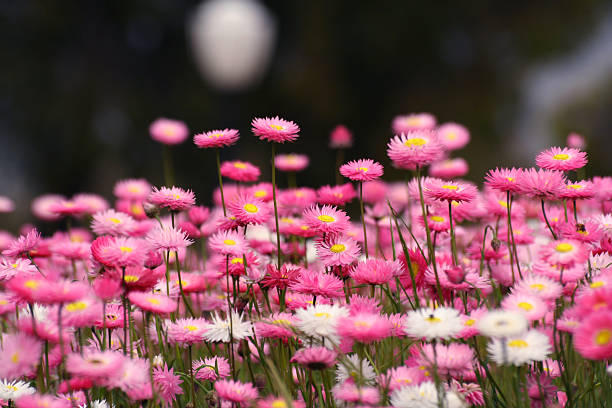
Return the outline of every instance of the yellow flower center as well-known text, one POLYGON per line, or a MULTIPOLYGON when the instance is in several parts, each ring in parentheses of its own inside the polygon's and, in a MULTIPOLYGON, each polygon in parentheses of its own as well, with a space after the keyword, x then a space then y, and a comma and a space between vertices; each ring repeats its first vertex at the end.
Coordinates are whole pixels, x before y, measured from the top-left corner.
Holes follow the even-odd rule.
POLYGON ((609 344, 612 339, 612 331, 609 329, 603 329, 599 331, 598 331, 595 337, 595 341, 597 345, 602 346, 609 344))
POLYGON ((567 185, 567 189, 572 189, 577 190, 582 188, 584 187, 580 184, 569 184, 571 185, 567 185))
POLYGON ((198 327, 193 325, 186 325, 188 326, 184 326, 184 330, 185 329, 189 331, 194 331, 198 330, 198 327))
POLYGON ((358 170, 365 172, 367 172, 369 169, 366 167, 359 167, 358 170))
POLYGON ((465 324, 467 326, 473 326, 475 322, 475 319, 470 319, 466 321, 465 324))
POLYGON ((528 344, 525 340, 520 339, 516 339, 509 342, 508 341, 508 346, 516 348, 525 348, 529 345, 528 344))
POLYGON ((244 210, 250 213, 254 213, 258 212, 258 208, 256 205, 249 203, 248 203, 243 206, 244 210))
POLYGON ((246 168, 246 164, 241 162, 235 162, 234 165, 234 167, 240 169, 244 169, 246 168))
POLYGON ((458 186, 450 185, 443 185, 442 188, 450 190, 458 190, 458 186))
POLYGON ((25 287, 33 290, 37 290, 39 285, 39 282, 35 280, 29 280, 24 283, 24 285, 25 287))
POLYGON ((4 305, 8 304, 8 301, 4 299, 0 299, 0 305, 4 305))
POLYGON ((331 317, 331 315, 329 313, 325 312, 319 312, 314 314, 315 317, 322 317, 326 318, 326 319, 331 317))
POLYGON ((292 224, 294 223, 294 220, 290 218, 284 217, 280 219, 280 221, 285 223, 292 224))
POLYGON ((345 245, 341 244, 334 244, 330 249, 332 252, 337 253, 344 252, 346 249, 345 245))
POLYGON ((427 142, 425 139, 421 138, 409 138, 411 139, 407 139, 404 143, 404 145, 410 147, 417 146, 421 146, 426 144, 427 142))
POLYGON ((557 252, 566 253, 572 251, 573 247, 571 244, 567 243, 559 243, 555 248, 557 252))
POLYGON ((304 225, 300 227, 300 229, 305 231, 309 229, 309 227, 305 225, 304 225))
POLYGON ((13 385, 9 385, 11 384, 7 385, 6 384, 6 388, 7 388, 12 391, 18 391, 19 389, 13 385))
POLYGON ((147 299, 150 304, 156 305, 160 305, 160 303, 161 303, 159 299, 154 298, 150 298, 148 299, 147 299))
POLYGON ((456 133, 451 131, 446 134, 446 138, 449 140, 455 140, 457 139, 457 135, 456 133))
POLYGON ((66 305, 66 310, 69 312, 73 312, 85 310, 88 306, 88 304, 84 302, 80 301, 70 303, 66 305))
POLYGON ((272 403, 271 407, 274 408, 287 408, 287 404, 282 400, 276 400, 272 403))
POLYGON ((440 216, 431 216, 430 219, 435 222, 443 222, 444 220, 444 218, 440 216))
POLYGON ((598 288, 603 286, 606 284, 602 281, 594 281, 596 282, 592 282, 590 285, 591 288, 598 288))
POLYGON ((545 285, 544 285, 540 283, 533 283, 535 284, 531 284, 530 287, 531 288, 537 291, 541 291, 545 289, 545 285))
POLYGON ((120 246, 120 251, 125 253, 129 253, 133 251, 133 248, 125 246, 120 246))
POLYGON ((369 328, 370 326, 370 324, 368 322, 364 321, 355 321, 354 324, 355 327, 362 328, 369 328))
POLYGON ((238 257, 234 258, 230 261, 232 265, 233 264, 238 264, 238 263, 242 264, 244 263, 242 258, 241 258, 238 257))
POLYGON ((115 217, 110 217, 108 220, 113 223, 118 224, 122 223, 121 222, 121 220, 115 217))
POLYGON ((425 319, 426 320, 431 323, 438 323, 442 321, 440 318, 434 316, 430 316, 425 319))
POLYGON ((236 245, 236 242, 234 240, 230 239, 226 239, 222 242, 226 245, 236 245))
POLYGON ((267 194, 266 190, 257 190, 254 194, 255 197, 260 198, 265 197, 267 194))
POLYGON ((272 324, 285 325, 291 326, 292 325, 291 321, 284 319, 277 319, 271 322, 272 324))
POLYGON ((223 134, 221 133, 214 133, 207 136, 210 138, 219 138, 223 136, 223 134))
POLYGON ((125 275, 124 280, 127 283, 133 283, 138 281, 139 279, 139 277, 134 275, 125 275))
POLYGON ((517 305, 517 306, 526 311, 530 311, 533 309, 533 305, 527 302, 519 302, 517 305))
POLYGON ((335 218, 331 216, 323 214, 317 217, 320 221, 328 223, 336 221, 335 220, 335 218))
POLYGON ((20 359, 19 360, 19 356, 17 352, 15 352, 11 357, 11 361, 13 364, 17 364, 18 363, 20 359))
POLYGON ((269 124, 269 127, 278 131, 283 130, 284 130, 284 127, 280 125, 273 124, 269 124))
POLYGON ((564 153, 560 153, 553 156, 553 159, 558 160, 567 160, 571 157, 569 155, 564 153))
POLYGON ((508 208, 507 202, 502 200, 501 200, 497 202, 499 203, 499 205, 505 208, 508 208))

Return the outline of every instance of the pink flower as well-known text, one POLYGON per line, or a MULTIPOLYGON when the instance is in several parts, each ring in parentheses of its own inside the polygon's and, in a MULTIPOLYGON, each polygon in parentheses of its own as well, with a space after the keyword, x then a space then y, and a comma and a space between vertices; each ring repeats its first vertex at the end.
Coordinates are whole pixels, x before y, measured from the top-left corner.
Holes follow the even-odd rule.
POLYGON ((195 205, 195 194, 190 190, 184 190, 174 186, 170 188, 166 187, 159 188, 154 187, 148 198, 150 202, 163 208, 168 208, 173 211, 181 211, 186 210, 195 205))
POLYGON ((222 255, 241 256, 247 250, 247 244, 242 234, 232 231, 220 231, 208 238, 208 244, 211 251, 216 252, 222 255))
POLYGON ((25 235, 20 236, 19 238, 13 241, 9 244, 8 248, 3 251, 2 254, 9 257, 17 257, 27 253, 34 249, 38 244, 40 240, 40 234, 36 228, 34 228, 25 235))
POLYGON ((177 302, 167 296, 143 292, 130 292, 128 296, 130 302, 141 308, 143 310, 158 314, 168 314, 175 311, 177 308, 177 302))
POLYGON ((290 329, 294 327, 295 320, 294 316, 289 313, 282 312, 280 313, 271 314, 268 319, 255 323, 255 328, 257 336, 261 338, 277 338, 286 339, 295 337, 295 332, 290 329))
POLYGON ((279 271, 274 264, 267 264, 267 274, 261 282, 264 286, 269 287, 281 289, 286 289, 290 282, 298 278, 301 273, 303 269, 299 266, 285 263, 281 267, 279 271))
POLYGON ((521 187, 518 183, 518 179, 523 170, 519 169, 497 168, 493 170, 489 170, 485 178, 485 184, 494 189, 501 192, 516 192, 520 191, 521 187))
POLYGON ((193 139, 195 145, 200 148, 218 148, 230 146, 234 144, 238 141, 239 137, 239 131, 235 129, 226 129, 220 130, 213 130, 195 135, 193 139))
POLYGON ((504 297, 500 306, 505 310, 519 312, 525 316, 529 321, 536 321, 542 319, 549 309, 549 305, 540 298, 534 295, 527 293, 516 292, 504 297))
POLYGON ((469 168, 468 164, 464 159, 460 158, 456 158, 452 159, 448 159, 433 163, 432 164, 429 169, 429 176, 436 177, 444 179, 451 179, 465 176, 468 172, 469 168))
POLYGON ((543 169, 562 171, 569 171, 584 167, 587 163, 586 153, 577 149, 569 148, 551 147, 551 148, 540 153, 536 156, 536 164, 543 169))
POLYGON ((426 380, 425 370, 421 369, 418 367, 413 367, 399 366, 391 369, 384 375, 382 375, 381 383, 388 385, 389 391, 393 391, 409 385, 417 385, 426 380))
POLYGON ((361 313, 352 316, 339 318, 337 329, 339 336, 351 339, 358 342, 365 343, 369 343, 382 340, 390 335, 392 327, 391 321, 379 314, 361 313))
POLYGON ((62 199, 50 205, 49 210, 53 213, 59 216, 71 216, 78 217, 83 215, 87 213, 89 208, 85 203, 74 200, 70 200, 62 199))
POLYGON ((112 377, 120 370, 124 363, 125 359, 121 353, 113 351, 90 351, 82 356, 78 353, 72 353, 67 356, 66 365, 67 371, 74 376, 89 378, 95 381, 103 380, 107 377, 112 377))
POLYGON ((300 128, 293 122, 284 120, 277 116, 273 118, 254 118, 251 123, 253 134, 263 140, 280 143, 296 141, 300 128))
POLYGON ((367 406, 370 406, 378 404, 380 396, 377 388, 364 385, 360 386, 351 381, 346 381, 336 385, 333 389, 334 397, 341 401, 343 401, 354 404, 363 404, 367 406))
POLYGON ((403 169, 413 169, 417 166, 423 166, 431 164, 441 158, 443 150, 441 145, 438 140, 435 132, 431 130, 413 130, 392 138, 388 144, 387 154, 396 166, 403 169))
POLYGON ((452 343, 448 345, 439 344, 435 346, 435 353, 432 344, 423 345, 419 351, 415 351, 415 353, 420 353, 417 358, 418 365, 422 365, 433 370, 435 364, 440 374, 458 377, 464 376, 473 370, 474 353, 470 346, 463 344, 452 343))
POLYGON ((84 214, 93 214, 101 211, 108 210, 109 206, 108 202, 102 197, 96 194, 85 193, 81 193, 73 196, 73 201, 78 205, 82 205, 85 207, 84 214))
POLYGON ((542 259, 551 264, 558 265, 565 267, 570 267, 576 264, 581 264, 587 261, 589 256, 589 252, 580 241, 563 239, 561 240, 554 241, 543 247, 540 253, 542 259))
POLYGON ((216 381, 218 379, 228 377, 231 373, 228 361, 225 357, 216 356, 214 357, 206 358, 194 361, 192 366, 193 368, 195 378, 202 380, 216 381))
POLYGON ((321 239, 317 240, 315 244, 317 256, 325 266, 351 265, 361 253, 361 249, 358 243, 353 239, 347 236, 334 234, 326 237, 325 240, 321 239))
POLYGON ((108 267, 123 267, 143 264, 148 250, 141 240, 129 237, 115 237, 104 235, 94 240, 91 246, 91 251, 95 260, 108 267))
POLYGON ((566 180, 562 172, 543 169, 537 170, 533 168, 529 168, 524 170, 517 175, 517 183, 520 187, 520 192, 530 197, 541 199, 556 199, 562 192, 565 188, 565 184, 566 180))
POLYGON ((312 370, 322 370, 331 367, 335 364, 337 354, 338 353, 325 347, 313 347, 301 349, 295 352, 290 361, 303 365, 312 370))
POLYGON ((104 211, 95 213, 92 220, 91 225, 92 230, 98 235, 102 235, 106 234, 111 235, 129 235, 136 227, 136 222, 132 217, 122 212, 118 212, 112 209, 109 209, 104 211))
POLYGON ((25 375, 29 375, 34 372, 35 367, 38 365, 42 349, 41 343, 34 338, 23 333, 12 333, 3 335, 3 340, 0 355, 0 377, 7 379, 14 379, 25 375))
POLYGON ((279 214, 284 215, 293 215, 301 212, 306 208, 316 202, 316 194, 313 189, 304 187, 300 188, 290 189, 281 192, 277 196, 277 201, 279 208, 279 214))
POLYGON ((23 275, 27 276, 36 274, 38 269, 33 265, 29 259, 17 258, 12 261, 4 257, 0 262, 0 281, 4 280, 8 280, 17 275, 23 275))
POLYGON ((185 319, 179 319, 174 322, 168 322, 167 325, 168 342, 174 343, 191 345, 196 343, 200 343, 204 341, 204 336, 207 331, 208 323, 203 319, 187 318, 185 319))
POLYGON ((353 143, 353 136, 349 129, 342 125, 338 125, 330 132, 330 147, 339 149, 348 148, 352 147, 353 143))
POLYGON ((301 171, 308 167, 309 161, 308 156, 301 154, 292 153, 290 154, 280 154, 275 157, 275 164, 276 168, 282 171, 291 172, 296 172, 301 171))
POLYGON ((43 220, 50 221, 56 220, 61 217, 50 209, 57 203, 60 202, 66 198, 60 195, 51 194, 47 194, 38 197, 33 200, 31 204, 31 209, 33 214, 37 217, 43 220))
POLYGON ((236 403, 245 404, 257 398, 258 394, 257 389, 250 383, 243 383, 232 380, 220 380, 214 383, 214 387, 220 399, 236 403))
POLYGON ((437 122, 435 117, 429 113, 410 113, 412 114, 396 116, 393 120, 392 125, 392 129, 395 134, 407 133, 411 131, 425 129, 433 129, 436 125, 437 122))
POLYGON ((341 166, 339 170, 340 174, 348 178, 353 181, 369 181, 377 179, 383 175, 383 167, 379 163, 369 159, 359 159, 361 160, 352 161, 341 166))
POLYGON ((289 286, 291 290, 304 294, 308 294, 316 296, 322 296, 332 298, 342 297, 344 294, 343 290, 344 286, 342 281, 335 276, 327 273, 319 272, 304 269, 295 282, 291 282, 289 286))
POLYGON ((189 245, 194 244, 192 240, 187 239, 186 233, 182 230, 168 226, 169 227, 164 227, 158 226, 148 233, 145 239, 149 244, 151 248, 157 251, 178 251, 184 249, 189 245))
POLYGON ((584 137, 577 133, 573 132, 568 135, 566 143, 568 147, 576 149, 584 149, 586 146, 586 142, 584 137))
POLYGON ((257 181, 261 173, 258 167, 248 162, 236 160, 237 161, 227 161, 222 163, 220 169, 222 176, 229 178, 235 181, 244 182, 252 182, 257 181))
POLYGON ((58 397, 52 395, 35 394, 19 397, 15 402, 15 406, 18 408, 42 408, 40 407, 49 408, 71 408, 72 404, 69 400, 58 397))
POLYGON ((462 148, 466 146, 470 139, 470 135, 468 129, 463 126, 463 125, 455 123, 445 123, 440 125, 438 129, 438 137, 443 146, 446 150, 457 150, 462 148))
POLYGON ((14 202, 9 198, 4 196, 0 196, 0 213, 8 213, 14 211, 15 205, 14 207, 14 202))
POLYGON ((425 184, 423 188, 424 195, 431 199, 449 201, 463 202, 464 201, 471 201, 477 196, 478 192, 477 188, 470 184, 462 182, 446 181, 438 179, 429 179, 425 184))
POLYGON ((560 198, 569 199, 589 199, 594 197, 596 192, 595 191, 594 185, 591 181, 584 180, 580 181, 568 181, 565 186, 565 189, 560 192, 559 195, 560 198))
POLYGON ((151 185, 144 179, 124 179, 126 180, 121 180, 116 183, 113 190, 113 193, 117 198, 122 199, 136 201, 143 201, 147 198, 150 193, 151 189, 151 185))
POLYGON ((6 285, 6 289, 12 292, 28 303, 33 303, 35 302, 44 304, 51 303, 55 300, 55 291, 56 287, 53 281, 46 279, 39 275, 33 275, 29 276, 18 276, 11 279, 6 285))
POLYGON ((355 281, 358 284, 362 284, 381 285, 390 282, 395 276, 400 274, 401 270, 401 264, 397 261, 386 261, 382 259, 377 259, 373 258, 358 263, 356 267, 350 271, 350 275, 355 281))
POLYGON ((242 224, 264 224, 271 218, 271 209, 269 205, 261 200, 247 195, 241 194, 226 205, 234 217, 242 224))
POLYGON ((612 311, 608 310, 601 310, 593 313, 586 317, 574 333, 574 346, 579 353, 584 357, 593 360, 606 360, 612 358, 612 311))
POLYGON ((272 191, 272 183, 262 182, 251 186, 247 189, 247 193, 252 196, 265 202, 269 202, 273 200, 272 191))
POLYGON ((183 394, 183 390, 180 386, 183 382, 178 375, 174 374, 173 368, 169 369, 165 363, 163 367, 157 367, 153 368, 153 383, 154 387, 166 404, 171 405, 176 399, 176 395, 183 394))
POLYGON ((163 144, 170 145, 174 145, 182 143, 188 136, 189 131, 185 123, 181 121, 163 118, 158 118, 150 125, 149 130, 152 139, 163 144))
POLYGON ((354 199, 358 195, 350 182, 342 185, 332 186, 327 185, 319 188, 316 193, 317 195, 317 202, 320 204, 326 204, 330 205, 343 206, 354 199))
POLYGON ((303 211, 303 219, 306 225, 320 233, 340 233, 346 231, 349 226, 349 218, 344 211, 339 210, 335 207, 327 205, 321 207, 317 206, 313 206, 303 211))

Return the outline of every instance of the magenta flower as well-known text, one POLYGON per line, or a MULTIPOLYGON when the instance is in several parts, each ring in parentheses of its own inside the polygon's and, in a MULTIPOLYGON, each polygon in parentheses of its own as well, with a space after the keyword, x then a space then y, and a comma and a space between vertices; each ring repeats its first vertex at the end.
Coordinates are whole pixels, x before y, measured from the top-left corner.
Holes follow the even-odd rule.
POLYGON ((276 168, 282 171, 291 172, 296 172, 304 170, 309 164, 309 160, 308 156, 301 154, 292 153, 290 154, 280 154, 275 157, 275 164, 276 168))
POLYGON ((297 351, 295 353, 291 359, 291 362, 294 362, 304 366, 312 370, 322 370, 331 367, 335 364, 338 353, 325 347, 316 347, 304 348, 297 351))
POLYGON ((95 260, 108 267, 124 267, 143 264, 146 257, 148 248, 141 240, 129 237, 115 237, 104 235, 94 240, 91 246, 91 251, 95 260))
POLYGON ((596 311, 584 318, 574 334, 574 345, 576 349, 583 357, 593 360, 607 360, 612 358, 612 311, 604 309, 596 311))
POLYGON ((179 251, 194 243, 193 241, 188 239, 186 233, 182 230, 169 226, 165 227, 157 226, 148 233, 145 239, 149 244, 151 248, 157 251, 179 251))
POLYGON ((169 297, 164 295, 144 292, 130 292, 128 296, 131 303, 139 307, 143 310, 162 315, 168 314, 175 311, 177 308, 177 302, 169 297))
POLYGON ((257 181, 261 173, 258 167, 250 163, 245 161, 238 161, 227 161, 222 163, 220 170, 222 176, 229 178, 235 181, 244 182, 252 182, 257 181))
POLYGON ((173 368, 168 369, 167 365, 165 363, 163 367, 157 367, 153 368, 153 383, 154 387, 166 404, 171 405, 176 399, 176 395, 184 394, 181 385, 183 382, 178 375, 174 374, 173 368))
POLYGON ((214 387, 220 399, 236 403, 245 404, 250 402, 258 397, 257 389, 250 383, 243 383, 232 380, 220 380, 214 383, 214 387))
POLYGON ((151 185, 144 179, 124 179, 126 180, 121 180, 116 183, 113 190, 113 193, 117 198, 122 199, 136 201, 143 201, 147 198, 150 193, 151 189, 151 185))
POLYGON ((438 179, 429 179, 423 187, 424 195, 433 200, 452 201, 460 202, 467 201, 471 201, 475 199, 478 193, 478 191, 476 187, 470 184, 464 182, 446 181, 438 179))
POLYGON ((339 170, 342 175, 353 181, 359 181, 361 182, 374 180, 380 178, 383 174, 383 166, 379 164, 379 163, 369 159, 362 159, 360 160, 352 161, 341 166, 339 170))
POLYGON ((444 123, 438 127, 438 137, 445 150, 457 150, 466 146, 470 139, 470 134, 467 128, 461 124, 453 123, 444 123))
POLYGON ((565 184, 566 180, 562 172, 554 170, 549 170, 543 169, 537 170, 533 168, 529 168, 524 170, 518 174, 517 181, 521 193, 533 198, 554 200, 565 190, 565 184))
POLYGON ((437 123, 435 116, 429 113, 412 113, 407 115, 399 115, 394 118, 392 124, 392 131, 396 134, 408 133, 411 131, 425 129, 434 129, 437 123))
POLYGON ((342 281, 335 276, 327 273, 308 270, 303 270, 299 277, 295 281, 291 282, 289 286, 291 290, 299 293, 317 296, 322 296, 330 298, 336 298, 344 296, 343 288, 344 286, 342 281))
POLYGON ((562 171, 569 171, 584 167, 587 163, 587 158, 586 153, 577 149, 569 148, 552 147, 540 153, 536 158, 536 164, 540 167, 544 169, 562 171))
POLYGON ((0 378, 11 379, 18 378, 25 375, 29 375, 34 373, 39 361, 42 349, 41 343, 33 337, 22 333, 3 334, 3 340, 0 352, 0 378))
POLYGON ((330 132, 330 144, 329 144, 331 148, 341 149, 348 148, 352 147, 353 143, 353 135, 347 127, 343 125, 338 125, 330 132))
POLYGON ((154 187, 148 198, 150 202, 163 208, 168 208, 173 211, 181 211, 186 210, 195 205, 195 194, 190 190, 184 190, 174 186, 170 188, 166 187, 159 188, 154 187))
POLYGON ((230 146, 234 144, 238 141, 239 137, 239 131, 235 129, 226 129, 220 130, 213 130, 195 135, 193 139, 195 145, 200 148, 218 148, 230 146))
POLYGON ((163 118, 156 119, 150 126, 149 131, 152 139, 166 145, 174 145, 182 143, 188 137, 189 131, 185 123, 181 121, 163 118))
POLYGON ((349 218, 344 211, 339 210, 335 207, 327 205, 321 207, 317 206, 313 206, 303 211, 303 219, 306 225, 320 233, 340 233, 346 231, 349 226, 349 218))
POLYGON ((35 227, 24 236, 24 234, 9 244, 8 248, 1 252, 3 255, 9 257, 17 257, 23 254, 27 254, 37 246, 40 240, 41 235, 35 227))
POLYGON ((351 265, 361 253, 361 249, 359 245, 354 239, 344 235, 338 234, 333 234, 325 238, 325 240, 321 239, 317 240, 315 245, 317 256, 325 266, 351 265))
POLYGON ((396 166, 403 169, 413 169, 417 166, 423 166, 428 165, 438 160, 442 157, 443 150, 435 132, 431 130, 413 130, 392 138, 388 144, 387 154, 396 166))
POLYGON ((265 224, 270 218, 272 213, 269 204, 262 201, 256 198, 242 194, 227 204, 229 210, 236 219, 239 222, 243 224, 265 224))
POLYGON ((273 118, 254 118, 251 123, 253 134, 263 140, 280 143, 295 141, 299 135, 300 128, 293 122, 284 120, 277 116, 273 118))

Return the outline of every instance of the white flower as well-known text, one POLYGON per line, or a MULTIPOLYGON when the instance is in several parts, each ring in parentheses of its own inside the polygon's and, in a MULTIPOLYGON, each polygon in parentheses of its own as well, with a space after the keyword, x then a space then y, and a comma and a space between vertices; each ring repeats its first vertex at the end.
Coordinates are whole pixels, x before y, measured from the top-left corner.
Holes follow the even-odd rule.
POLYGON ((164 363, 165 363, 162 356, 160 355, 155 355, 153 359, 153 366, 156 367, 163 367, 164 363))
POLYGON ((530 330, 523 334, 502 339, 494 339, 487 345, 487 349, 493 360, 498 364, 511 364, 517 366, 535 361, 544 361, 551 351, 551 347, 548 336, 536 330, 530 330))
POLYGON ((367 381, 370 381, 374 379, 376 374, 373 368, 367 360, 360 360, 356 354, 347 355, 346 361, 341 360, 336 370, 336 378, 339 384, 350 378, 353 379, 358 378, 362 378, 367 381))
POLYGON ((207 330, 204 336, 208 341, 215 342, 222 342, 226 343, 230 342, 231 337, 234 341, 243 339, 253 335, 253 326, 251 322, 242 320, 242 315, 232 311, 231 314, 231 324, 229 318, 222 319, 218 314, 213 315, 212 323, 208 325, 207 330))
POLYGON ((612 365, 610 365, 607 367, 607 371, 608 375, 612 376, 612 365))
POLYGON ((113 405, 109 405, 106 401, 102 400, 95 400, 90 403, 88 407, 87 404, 80 405, 79 408, 113 408, 115 406, 113 405))
POLYGON ((607 252, 600 254, 594 255, 590 255, 590 259, 589 259, 592 269, 600 271, 609 267, 612 266, 612 257, 607 252))
POLYGON ((405 328, 405 332, 412 337, 419 338, 433 339, 440 338, 444 339, 452 337, 459 333, 464 328, 460 318, 458 311, 453 308, 439 307, 435 309, 429 308, 424 308, 414 311, 409 312, 406 318, 405 328))
POLYGON ((16 380, 12 381, 2 379, 0 382, 0 399, 7 400, 15 400, 21 397, 26 395, 30 395, 34 394, 36 390, 27 383, 23 381, 16 380))
POLYGON ((478 329, 482 335, 497 338, 515 336, 519 335, 527 330, 528 322, 524 315, 518 312, 499 310, 488 311, 488 313, 480 318, 477 324, 478 329))
MULTIPOLYGON (((434 382, 424 382, 419 385, 409 386, 403 387, 393 392, 391 396, 391 406, 401 408, 438 408, 438 394, 434 382)), ((456 392, 450 391, 443 391, 442 400, 442 407, 447 408, 462 408, 467 406, 465 402, 458 396, 456 392)))
POLYGON ((315 306, 310 306, 305 309, 298 309, 295 315, 297 319, 296 326, 307 335, 318 338, 323 337, 329 340, 335 344, 339 344, 340 340, 337 330, 337 322, 340 317, 345 317, 349 314, 347 309, 338 305, 333 305, 319 304, 315 306))

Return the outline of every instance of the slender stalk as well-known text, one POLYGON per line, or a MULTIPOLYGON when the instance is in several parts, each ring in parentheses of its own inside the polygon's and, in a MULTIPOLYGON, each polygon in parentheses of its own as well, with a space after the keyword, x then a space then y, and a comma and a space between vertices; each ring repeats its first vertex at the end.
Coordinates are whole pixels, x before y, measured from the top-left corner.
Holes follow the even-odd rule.
POLYGON ((216 156, 216 160, 218 176, 219 185, 223 211, 224 217, 226 216, 226 208, 225 204, 223 188, 223 184, 221 172, 220 155, 220 151, 218 147, 216 150, 215 148, 216 156))
POLYGON ((364 250, 366 258, 367 260, 369 257, 368 249, 367 234, 364 212, 363 191, 363 182, 359 182, 359 191, 360 203, 361 219, 363 228, 364 240, 364 250))
POLYGON ((276 169, 275 164, 276 148, 276 144, 272 143, 271 157, 272 173, 273 201, 276 231, 277 245, 277 266, 280 270, 281 262, 281 252, 280 237, 279 224, 277 203, 276 192, 276 169))
POLYGON ((545 204, 543 198, 541 201, 541 205, 543 216, 545 220, 547 226, 554 240, 557 240, 558 238, 551 226, 547 217, 545 209, 545 204))
POLYGON ((451 241, 451 250, 453 259, 455 266, 457 266, 459 262, 458 261, 456 245, 455 231, 454 230, 452 214, 452 201, 448 200, 449 216, 450 229, 451 241))

